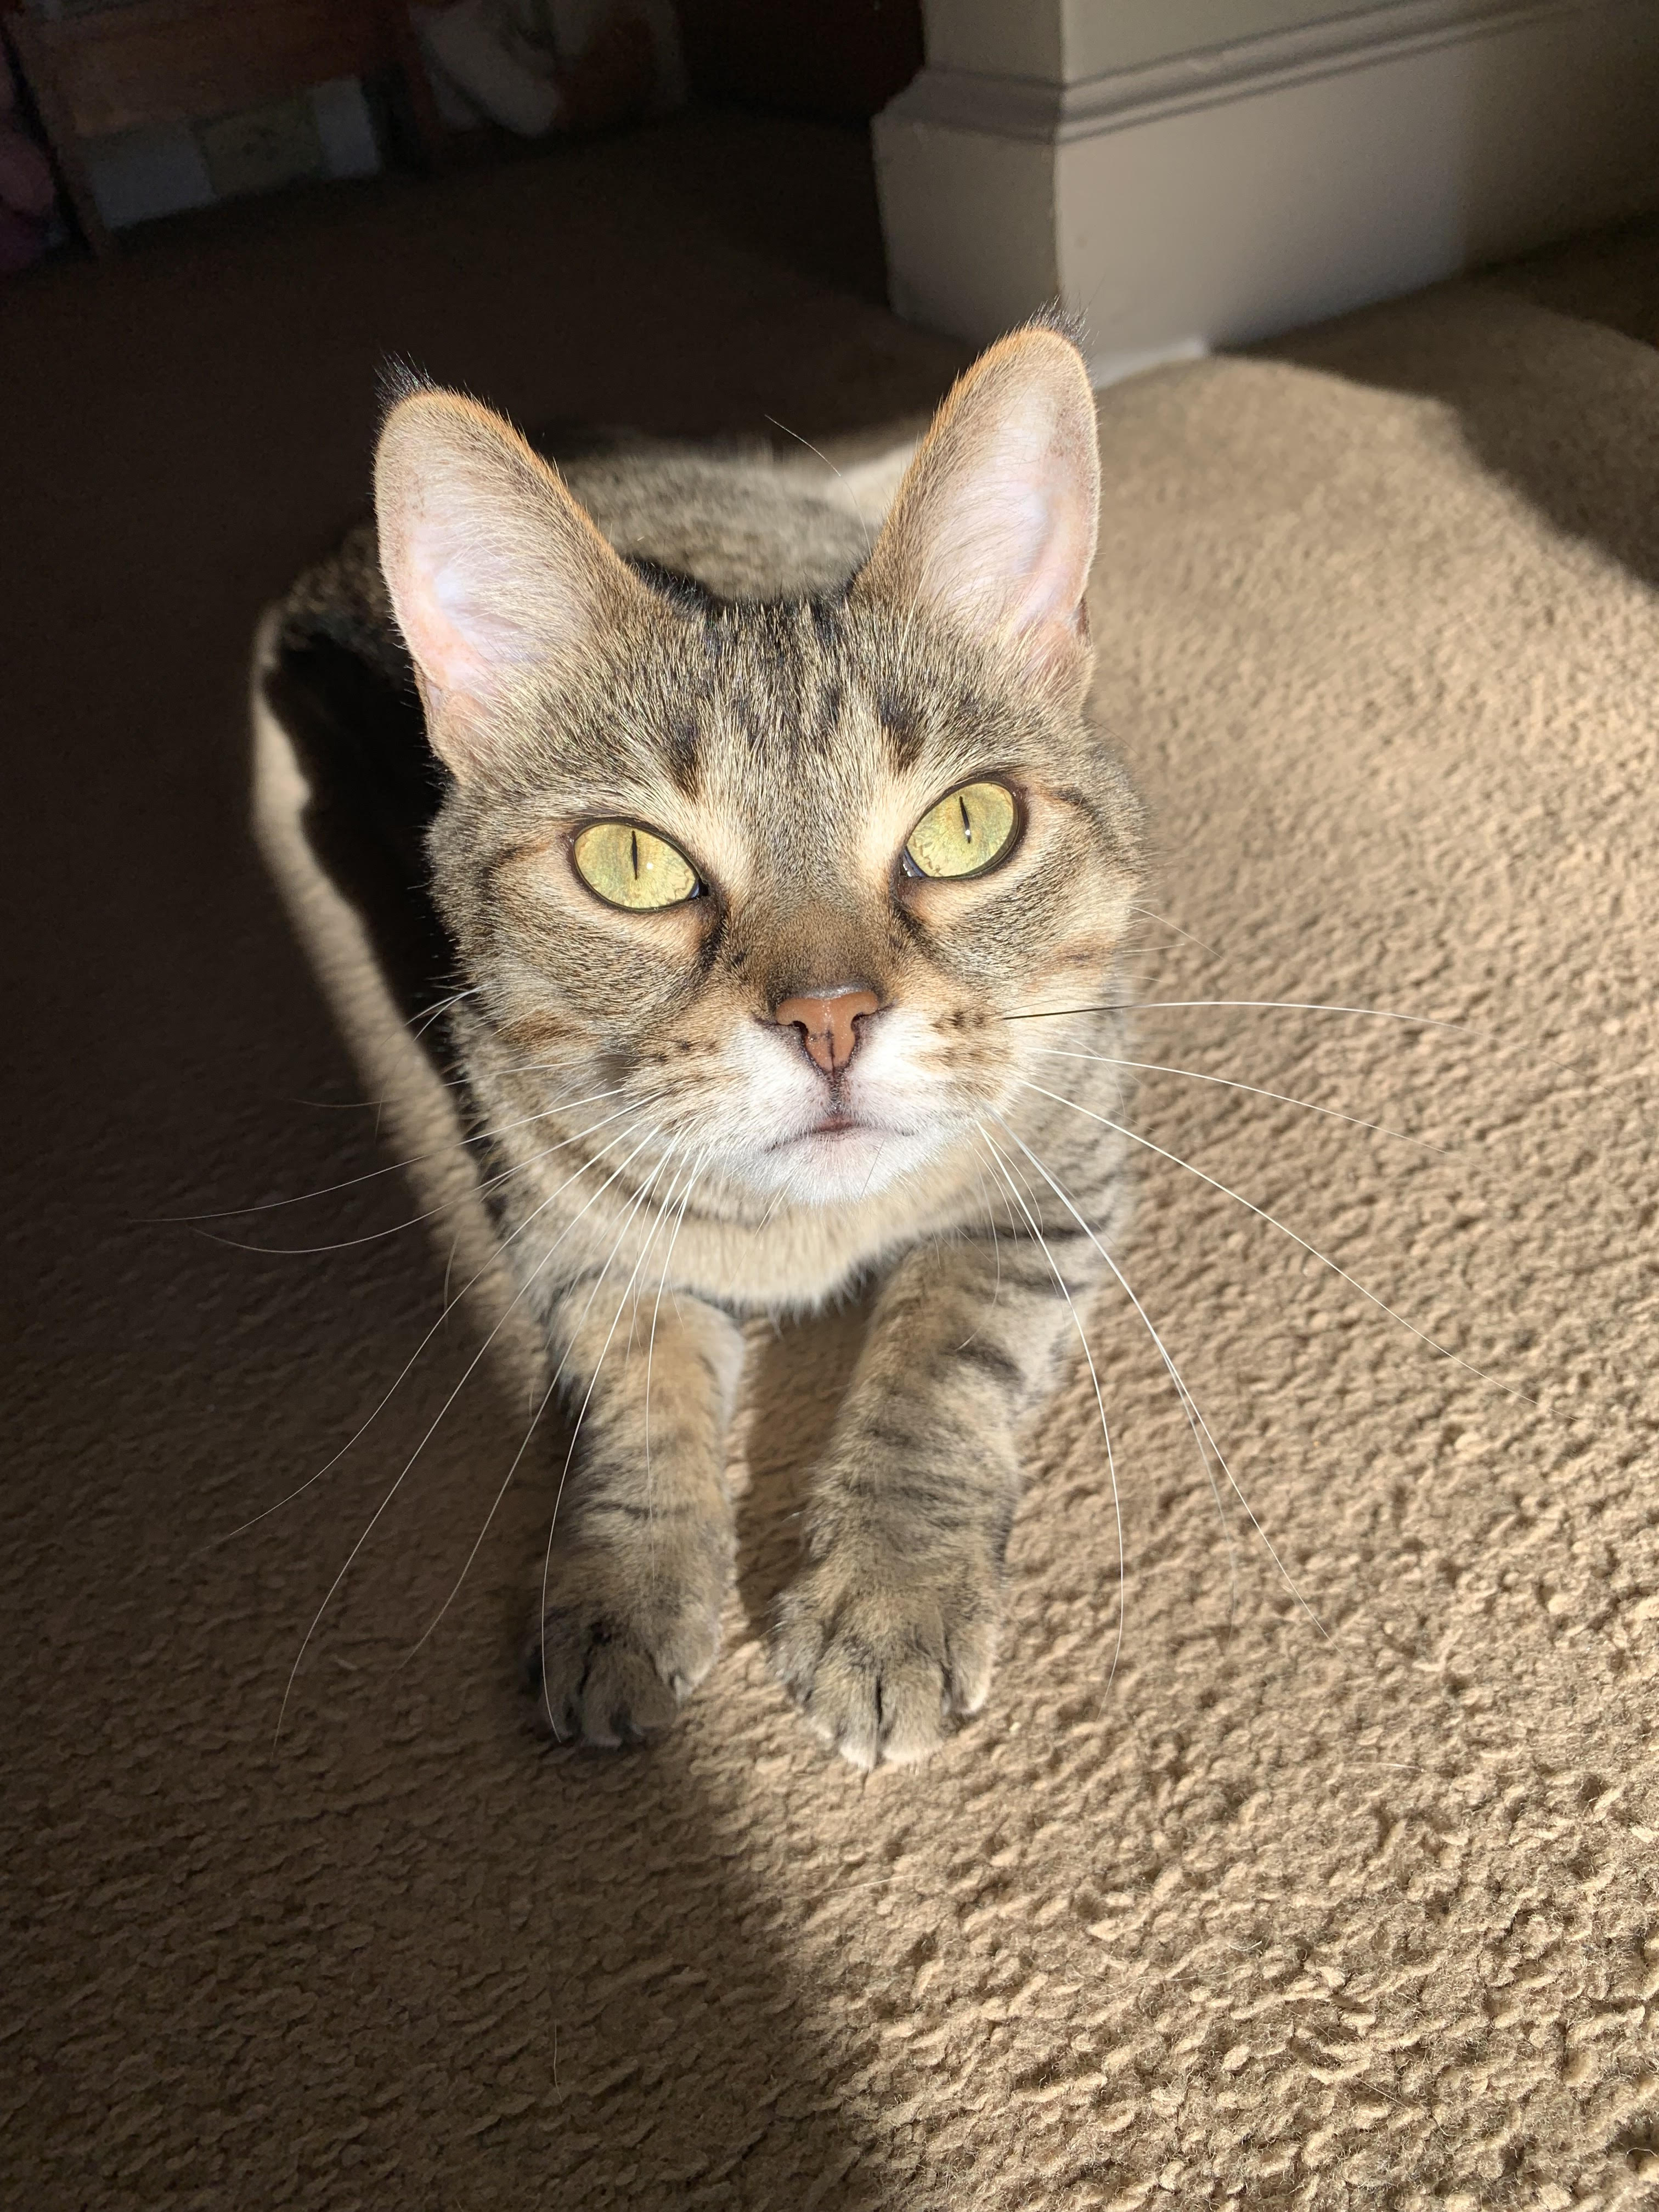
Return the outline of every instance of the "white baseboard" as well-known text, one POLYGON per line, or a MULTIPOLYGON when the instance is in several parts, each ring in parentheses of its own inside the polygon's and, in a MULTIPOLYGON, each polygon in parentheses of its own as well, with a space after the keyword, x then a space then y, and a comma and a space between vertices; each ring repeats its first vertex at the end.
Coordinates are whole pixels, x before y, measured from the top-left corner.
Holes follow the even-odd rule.
POLYGON ((1056 298, 1086 321, 1102 379, 1160 358, 1262 337, 1659 203, 1659 5, 1647 0, 1392 0, 1387 4, 1066 87, 928 69, 876 120, 876 153, 894 306, 909 319, 975 340, 988 339, 1056 298))

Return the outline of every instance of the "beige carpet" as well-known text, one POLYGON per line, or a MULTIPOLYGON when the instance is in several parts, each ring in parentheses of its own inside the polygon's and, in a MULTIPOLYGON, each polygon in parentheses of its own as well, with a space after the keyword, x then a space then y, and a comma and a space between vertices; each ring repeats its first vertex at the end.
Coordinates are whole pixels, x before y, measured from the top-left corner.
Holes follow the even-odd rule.
MULTIPOLYGON (((1102 402, 1109 500, 1095 607, 1103 705, 1152 803, 1164 861, 1139 972, 1147 1000, 1284 1000, 1401 1010, 1462 1026, 1189 1006, 1146 1012, 1143 1057, 1340 1109, 1397 1136, 1175 1074, 1146 1077, 1135 1126, 1291 1226, 1471 1368, 1452 1363, 1214 1187, 1150 1154, 1127 1269, 1226 1453, 1241 1492, 1215 1499, 1145 1332, 1110 1298, 1091 1323, 1113 1414, 1127 1547, 1121 1662, 1117 1540, 1097 1432, 1077 1378, 1039 1430, 1012 1555, 1011 1630, 990 1711, 932 1766, 860 1779, 811 1741, 765 1677, 757 1628, 786 1563, 811 1419, 759 1420, 741 1589, 722 1663, 669 1741, 617 1760, 544 1755, 524 1730, 510 1661, 548 1500, 535 1483, 512 1495, 460 1599, 414 1659, 515 1444, 523 1409, 471 1389, 362 1554, 310 1649, 271 1753, 289 1668, 331 1577, 471 1354, 460 1322, 345 1466, 234 1542, 213 1541, 318 1468, 372 1407, 437 1310, 444 1268, 421 1231, 313 1259, 258 1260, 128 1216, 274 1198, 373 1168, 372 1131, 239 822, 243 738, 224 627, 137 582, 222 673, 222 702, 136 774, 131 728, 106 715, 112 800, 88 732, 54 765, 55 693, 40 688, 21 855, 42 884, 13 1218, 28 1224, 7 1583, 6 2201, 32 2206, 808 2208, 1637 2206, 1659 2199, 1659 1780, 1650 1747, 1659 1600, 1654 1459, 1653 771, 1659 642, 1659 355, 1610 330, 1471 285, 1314 333, 1289 360, 1218 361, 1143 377, 1102 402)), ((293 1246, 368 1236, 412 1210, 398 1176, 222 1230, 293 1246)), ((753 1403, 810 1382, 822 1407, 857 1327, 852 1316, 762 1348, 753 1403)), ((77 611, 85 652, 124 617, 114 599, 77 611)))

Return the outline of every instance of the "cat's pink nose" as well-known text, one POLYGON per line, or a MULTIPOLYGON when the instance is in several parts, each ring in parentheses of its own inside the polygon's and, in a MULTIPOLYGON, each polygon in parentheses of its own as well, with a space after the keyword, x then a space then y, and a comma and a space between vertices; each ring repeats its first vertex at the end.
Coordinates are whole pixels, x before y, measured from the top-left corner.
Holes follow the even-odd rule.
POLYGON ((850 987, 833 994, 793 996, 777 1005, 773 1017, 780 1026, 796 1026, 803 1034, 807 1053, 825 1075, 838 1075, 852 1057, 859 1038, 855 1024, 861 1017, 877 1012, 881 1002, 873 991, 850 987))

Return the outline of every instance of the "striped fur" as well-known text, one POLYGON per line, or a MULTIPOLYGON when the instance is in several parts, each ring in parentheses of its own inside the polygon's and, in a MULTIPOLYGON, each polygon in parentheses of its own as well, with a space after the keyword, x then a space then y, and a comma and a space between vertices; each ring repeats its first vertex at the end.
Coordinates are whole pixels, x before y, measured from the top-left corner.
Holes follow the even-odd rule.
MULTIPOLYGON (((878 1276, 867 1343, 817 1468, 799 1575, 781 1605, 776 1671, 821 1735, 860 1765, 921 1757, 988 1694, 1005 1550, 1019 1492, 1018 1435, 1067 1345, 1126 1206, 1119 1139, 1025 1087, 1056 1064, 1036 1047, 1122 1053, 1116 1015, 1008 1018, 1107 1001, 1141 865, 1136 805, 1085 705, 1090 658, 1079 605, 1095 522, 1093 416, 1079 362, 1063 337, 1036 330, 995 348, 948 400, 877 544, 817 485, 759 460, 623 453, 571 469, 568 486, 481 408, 417 390, 393 408, 381 446, 378 519, 390 604, 360 538, 295 592, 290 632, 328 635, 382 667, 414 665, 434 746, 455 774, 428 837, 434 892, 470 993, 453 1015, 453 1042, 480 1121, 502 1243, 576 1423, 530 1664, 554 1731, 609 1744, 661 1727, 714 1664, 734 1553, 725 1447, 746 1315, 805 1310, 878 1276), (1024 835, 1006 865, 963 884, 906 880, 896 865, 909 828, 943 793, 992 775, 1019 794, 1024 835), (601 906, 569 864, 573 827, 609 815, 653 826, 692 859, 709 893, 670 912, 634 915, 601 906), (860 1127, 816 1134, 823 1079, 771 1011, 793 994, 854 981, 878 994, 841 1094, 860 1127), (1023 568, 1011 544, 1026 493, 1048 520, 1023 568)), ((1109 1073, 1083 1059, 1076 1099, 1115 1118, 1121 1097, 1109 1073)))

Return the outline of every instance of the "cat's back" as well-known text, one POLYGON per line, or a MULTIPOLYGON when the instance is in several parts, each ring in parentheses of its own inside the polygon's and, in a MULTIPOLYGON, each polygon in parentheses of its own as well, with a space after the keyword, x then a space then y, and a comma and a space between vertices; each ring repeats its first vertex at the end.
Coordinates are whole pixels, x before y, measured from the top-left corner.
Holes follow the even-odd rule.
POLYGON ((565 479, 613 546, 624 557, 691 579, 721 598, 744 600, 808 596, 833 588, 845 580, 868 555, 871 534, 852 497, 831 477, 827 487, 803 470, 778 464, 765 448, 714 450, 631 441, 563 462, 565 479))

